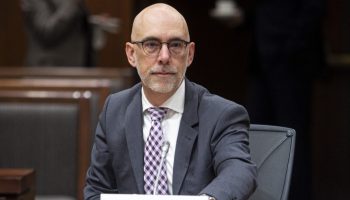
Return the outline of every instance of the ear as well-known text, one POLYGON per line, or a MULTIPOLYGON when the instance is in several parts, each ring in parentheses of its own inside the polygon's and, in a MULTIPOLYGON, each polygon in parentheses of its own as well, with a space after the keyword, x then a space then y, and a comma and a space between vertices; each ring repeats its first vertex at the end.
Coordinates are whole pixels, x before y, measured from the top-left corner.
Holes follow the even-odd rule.
POLYGON ((128 61, 131 66, 136 67, 135 51, 134 46, 132 43, 128 42, 127 42, 125 46, 125 50, 128 61))
POLYGON ((193 61, 194 57, 195 49, 195 44, 194 42, 190 42, 192 43, 188 44, 189 52, 187 59, 187 67, 189 67, 193 61))

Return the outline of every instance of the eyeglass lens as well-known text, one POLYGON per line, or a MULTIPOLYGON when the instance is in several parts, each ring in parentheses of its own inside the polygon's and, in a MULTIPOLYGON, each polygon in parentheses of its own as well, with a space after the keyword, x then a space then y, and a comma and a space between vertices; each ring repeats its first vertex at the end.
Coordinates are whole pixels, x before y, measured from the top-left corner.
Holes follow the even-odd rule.
POLYGON ((159 53, 162 47, 162 44, 166 44, 168 49, 169 49, 170 53, 177 55, 183 53, 187 45, 188 44, 184 41, 180 40, 172 40, 168 42, 161 42, 157 40, 148 40, 142 42, 142 46, 144 50, 147 54, 154 55, 159 53))

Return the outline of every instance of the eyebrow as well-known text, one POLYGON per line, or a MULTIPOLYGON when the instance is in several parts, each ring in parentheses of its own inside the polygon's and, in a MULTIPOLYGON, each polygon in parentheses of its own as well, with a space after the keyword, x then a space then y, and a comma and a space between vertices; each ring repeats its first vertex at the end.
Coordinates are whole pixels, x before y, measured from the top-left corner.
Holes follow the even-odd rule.
MULTIPOLYGON (((162 41, 158 38, 153 36, 148 36, 150 37, 147 37, 141 40, 142 42, 145 41, 149 40, 153 40, 162 41)), ((186 40, 179 37, 175 37, 171 38, 167 41, 180 40, 186 41, 186 40)))

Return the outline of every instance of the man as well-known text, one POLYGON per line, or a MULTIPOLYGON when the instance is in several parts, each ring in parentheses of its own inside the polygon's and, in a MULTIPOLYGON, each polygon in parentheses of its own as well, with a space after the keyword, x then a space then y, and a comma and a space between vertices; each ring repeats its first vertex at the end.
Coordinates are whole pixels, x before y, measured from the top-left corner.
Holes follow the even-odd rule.
POLYGON ((87 174, 87 183, 84 191, 85 199, 99 199, 101 193, 148 194, 201 195, 207 195, 218 200, 247 199, 253 192, 256 186, 256 168, 252 161, 249 153, 248 138, 249 119, 246 110, 241 106, 218 96, 211 94, 204 88, 186 79, 185 74, 187 68, 192 62, 194 57, 195 45, 191 40, 185 18, 173 8, 165 4, 154 4, 141 11, 135 18, 132 29, 131 42, 127 42, 125 49, 129 63, 136 68, 142 82, 127 90, 111 95, 107 100, 96 131, 95 142, 92 152, 91 165, 87 174), (164 148, 164 144, 169 144, 168 149, 164 148), (154 120, 154 115, 162 119, 154 120))

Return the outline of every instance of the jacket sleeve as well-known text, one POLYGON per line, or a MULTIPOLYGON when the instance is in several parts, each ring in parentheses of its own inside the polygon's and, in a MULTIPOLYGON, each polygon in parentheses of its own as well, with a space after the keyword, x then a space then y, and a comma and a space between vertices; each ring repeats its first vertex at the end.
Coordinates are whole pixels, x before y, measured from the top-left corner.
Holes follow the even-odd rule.
POLYGON ((248 131, 249 125, 249 118, 246 110, 242 106, 229 104, 222 112, 217 120, 216 128, 214 130, 211 141, 211 151, 213 155, 213 163, 216 176, 201 192, 201 194, 206 194, 214 197, 219 200, 242 200, 246 199, 255 191, 256 185, 256 179, 257 173, 255 164, 251 160, 249 145, 248 131))
POLYGON ((84 191, 84 199, 88 200, 96 199, 100 199, 100 193, 119 193, 116 187, 116 183, 114 179, 114 173, 112 168, 110 151, 109 153, 106 137, 106 129, 105 125, 106 119, 106 110, 108 106, 109 98, 108 98, 105 105, 104 111, 101 113, 99 122, 96 131, 95 138, 95 142, 92 150, 91 157, 91 163, 87 173, 86 184, 84 191))

